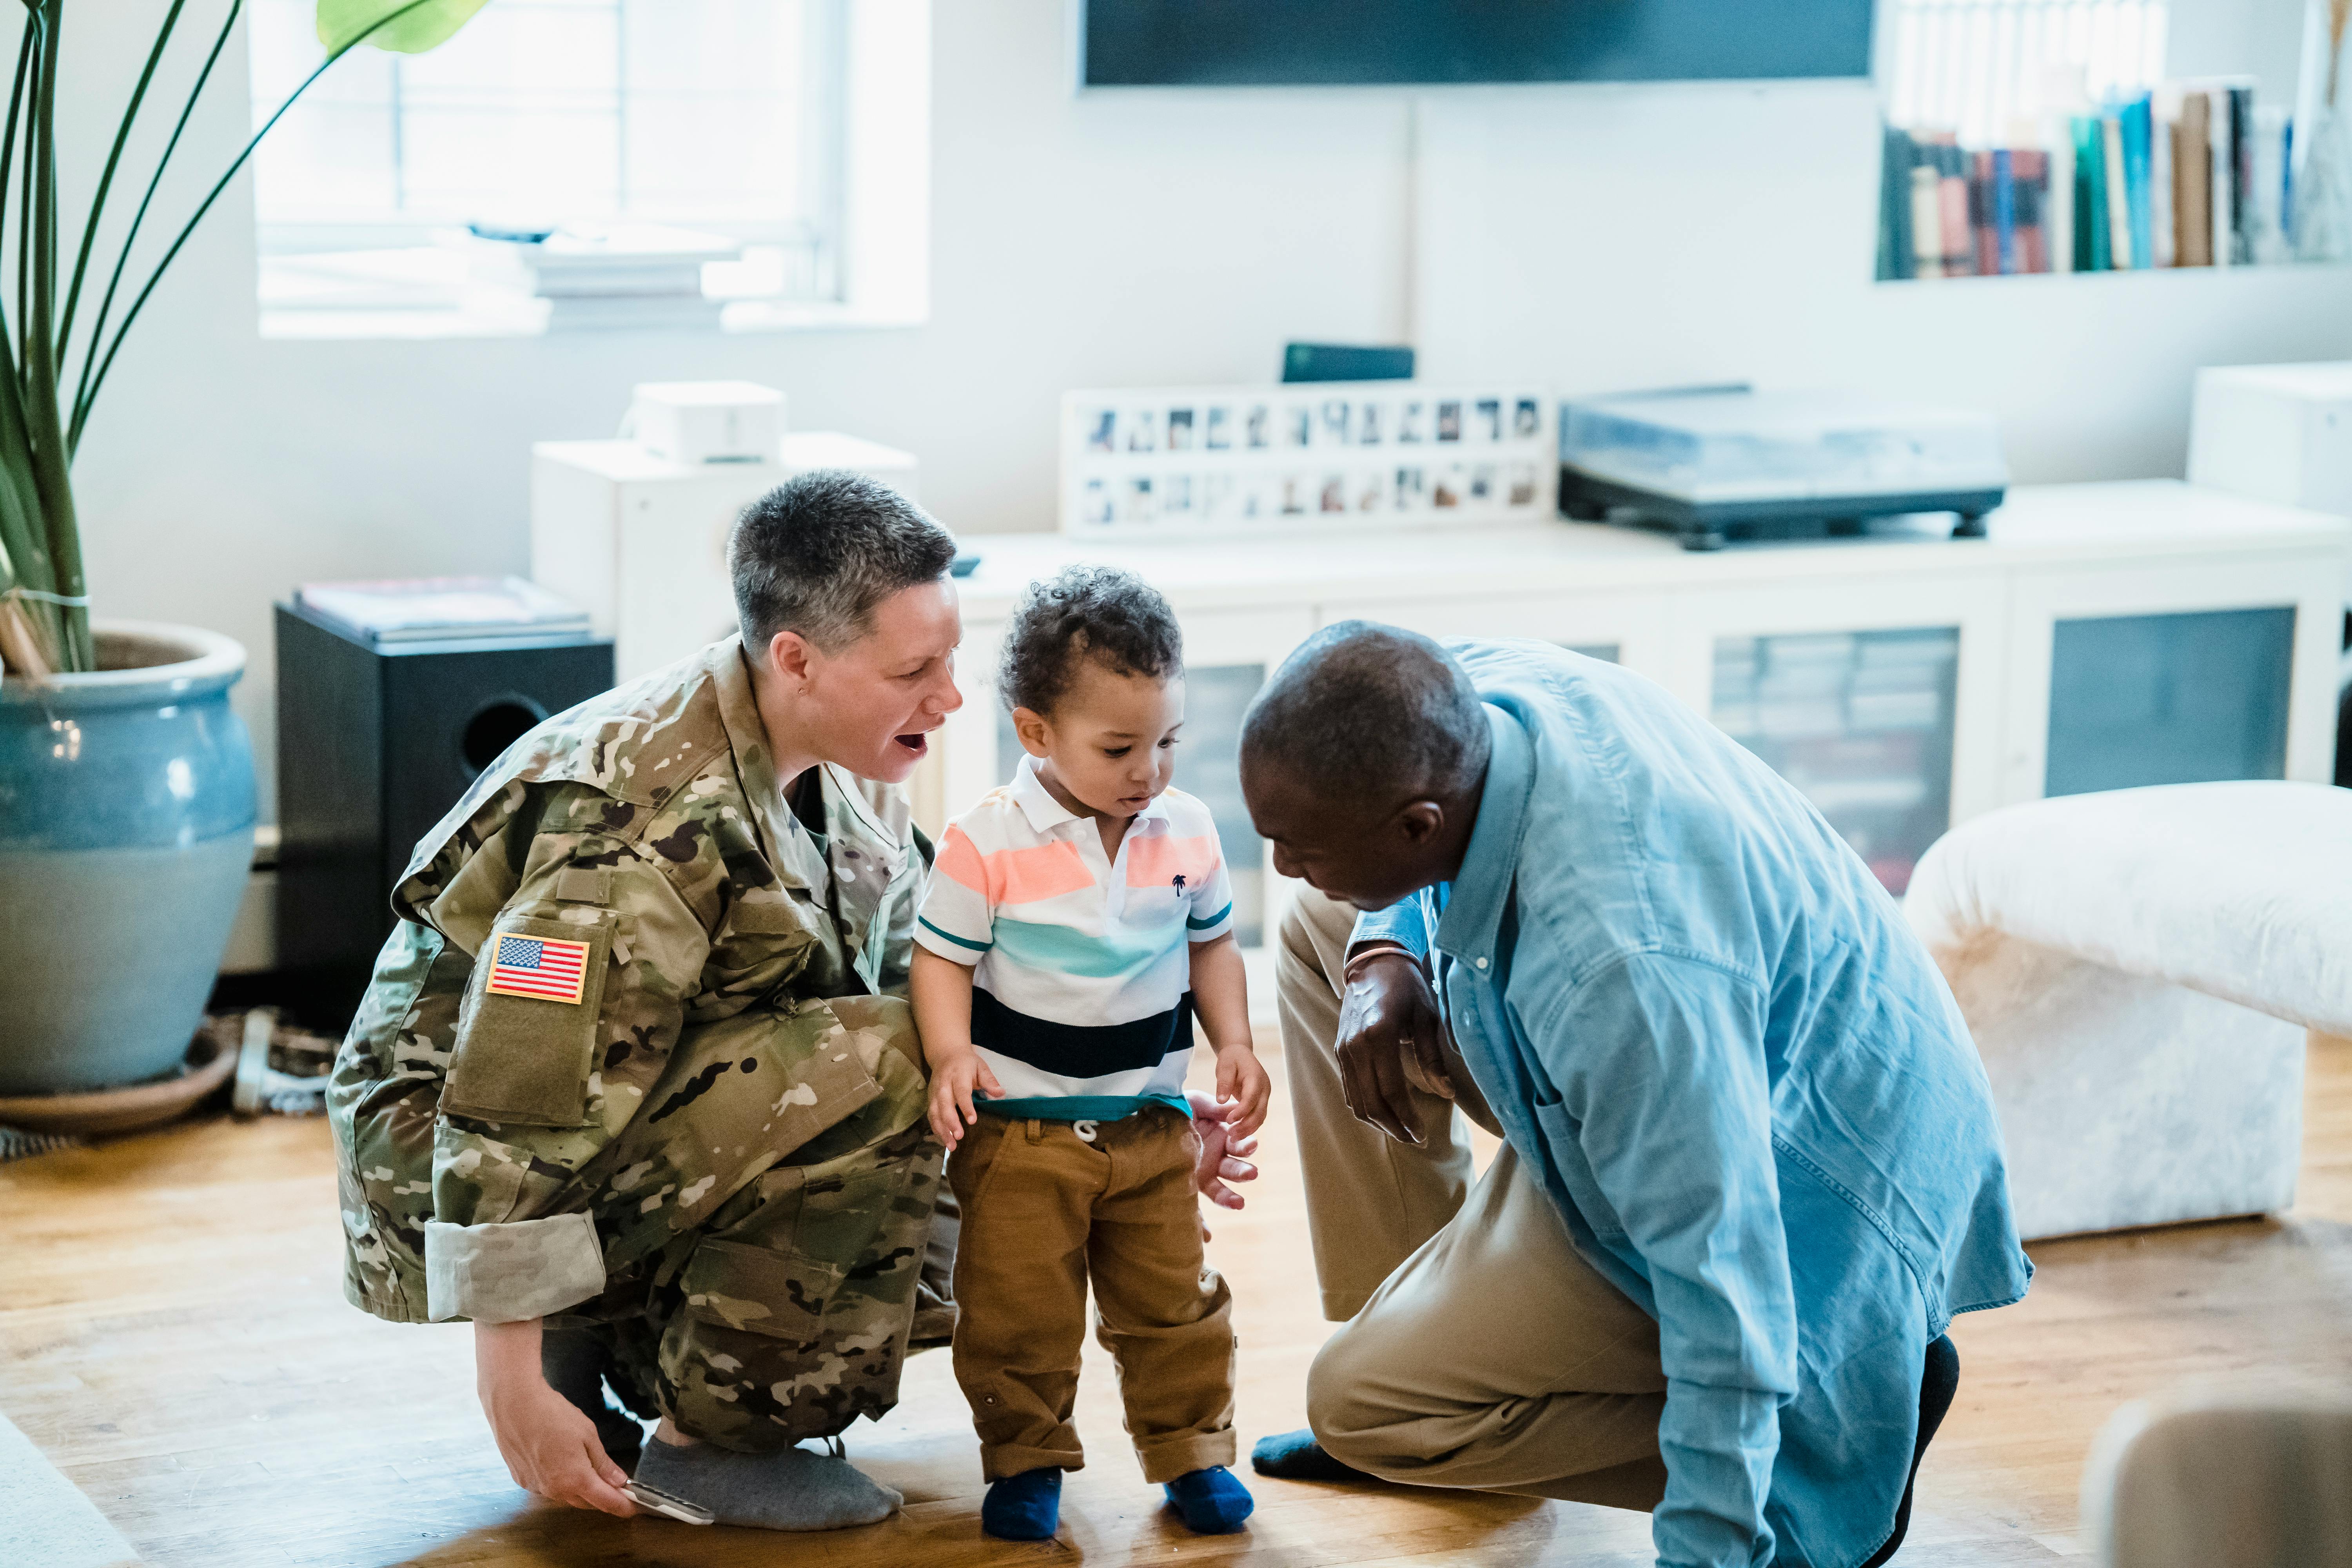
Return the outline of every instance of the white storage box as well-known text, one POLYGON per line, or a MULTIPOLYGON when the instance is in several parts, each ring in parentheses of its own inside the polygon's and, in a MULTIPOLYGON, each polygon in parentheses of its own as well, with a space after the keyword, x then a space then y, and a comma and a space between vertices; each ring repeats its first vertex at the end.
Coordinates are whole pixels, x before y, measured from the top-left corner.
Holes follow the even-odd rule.
POLYGON ((783 395, 776 389, 741 381, 644 383, 635 385, 625 433, 653 456, 680 464, 719 462, 759 462, 775 458, 785 432, 783 395))
POLYGON ((684 464, 656 457, 635 441, 545 442, 533 446, 531 528, 533 579, 589 612, 594 631, 615 639, 615 679, 624 681, 689 654, 736 629, 736 616, 724 559, 728 536, 745 505, 799 472, 839 467, 868 474, 917 500, 917 460, 906 452, 831 431, 788 434, 773 461, 684 464))
POLYGON ((2188 469, 2188 481, 2259 499, 2343 515, 2352 515, 2352 363, 2334 363, 2202 368, 2196 374, 2188 469))

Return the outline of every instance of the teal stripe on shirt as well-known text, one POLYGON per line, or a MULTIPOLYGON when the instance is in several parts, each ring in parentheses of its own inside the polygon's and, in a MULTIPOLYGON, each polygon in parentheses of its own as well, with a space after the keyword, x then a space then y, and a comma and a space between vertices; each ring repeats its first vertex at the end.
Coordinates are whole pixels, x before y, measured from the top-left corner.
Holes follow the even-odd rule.
POLYGON ((920 925, 943 940, 971 951, 984 952, 990 949, 991 943, 972 942, 945 931, 926 918, 919 918, 920 925))
POLYGON ((1226 920, 1232 914, 1233 905, 1230 900, 1227 905, 1215 915, 1208 919, 1188 918, 1187 922, 1188 929, 1194 931, 1208 930, 1226 920))
POLYGON ((1157 931, 1148 931, 1130 936, 1093 936, 1061 924, 1023 921, 999 916, 993 923, 994 950, 1003 957, 1029 969, 1089 978, 1128 980, 1139 975, 1182 942, 1181 929, 1173 923, 1157 931))

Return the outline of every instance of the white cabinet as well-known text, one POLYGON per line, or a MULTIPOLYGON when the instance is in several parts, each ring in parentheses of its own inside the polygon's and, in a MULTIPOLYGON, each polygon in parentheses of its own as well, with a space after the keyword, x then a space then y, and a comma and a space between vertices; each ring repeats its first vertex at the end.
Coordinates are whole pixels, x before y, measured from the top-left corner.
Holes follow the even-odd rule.
MULTIPOLYGON (((1166 592, 1185 627, 1195 727, 1178 782, 1214 804, 1233 861, 1255 852, 1232 762, 1241 711, 1266 671, 1314 628, 1355 617, 1381 620, 1432 635, 1535 637, 1613 659, 1666 687, 1798 785, 1897 892, 1921 852, 1956 821, 2042 794, 2225 777, 2330 778, 2333 765, 2336 674, 2352 525, 2330 517, 2157 481, 2020 489, 1991 520, 1989 540, 1879 539, 1685 553, 1669 540, 1627 530, 1569 522, 1349 540, 1111 546, 1032 536, 975 540, 984 563, 965 588, 964 710, 955 717, 918 811, 933 823, 1003 779, 1011 768, 991 684, 1003 620, 1022 585, 1077 559, 1135 570, 1166 592)), ((1257 907, 1261 926, 1281 896, 1270 877, 1257 907)))

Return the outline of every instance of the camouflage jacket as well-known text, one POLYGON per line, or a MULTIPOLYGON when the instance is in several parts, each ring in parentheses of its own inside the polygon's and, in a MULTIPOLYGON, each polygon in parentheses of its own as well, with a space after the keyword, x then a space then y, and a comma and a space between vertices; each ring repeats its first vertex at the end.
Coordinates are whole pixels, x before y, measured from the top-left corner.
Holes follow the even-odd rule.
MULTIPOLYGON (((614 1160, 661 1143, 647 1106, 682 1035, 760 1006, 786 1018, 827 998, 864 995, 902 1014, 916 900, 930 854, 897 795, 823 765, 821 838, 793 815, 775 777, 740 639, 731 638, 547 721, 502 755, 417 848, 393 899, 399 921, 338 1058, 330 1091, 347 1241, 346 1296, 374 1315, 406 1322, 455 1315, 429 1302, 427 1229, 469 1246, 440 1247, 432 1296, 466 1299, 477 1318, 538 1317, 589 1299, 604 1285, 591 1209, 614 1160), (489 1247, 499 1281, 539 1280, 517 1297, 510 1282, 449 1291, 448 1270, 489 1247)), ((828 1016, 784 1066, 793 1089, 767 1115, 804 1141, 877 1097, 871 1066, 810 1043, 841 1029, 828 1016)), ((690 1228, 785 1152, 779 1130, 761 1147, 688 1151, 700 1175, 664 1190, 663 1231, 690 1228)))

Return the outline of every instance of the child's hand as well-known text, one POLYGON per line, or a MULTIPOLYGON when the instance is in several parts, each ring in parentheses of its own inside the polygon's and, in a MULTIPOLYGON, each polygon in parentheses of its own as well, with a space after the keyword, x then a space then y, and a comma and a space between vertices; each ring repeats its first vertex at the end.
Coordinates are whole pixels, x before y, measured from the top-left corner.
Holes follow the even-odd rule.
POLYGON ((1255 1132, 1265 1118, 1270 1097, 1270 1078, 1246 1041, 1226 1046, 1217 1052, 1216 1090, 1219 1100, 1234 1103, 1236 1110, 1226 1124, 1229 1137, 1245 1137, 1255 1132))
POLYGON ((968 1048, 932 1062, 929 1119, 933 1131, 951 1152, 959 1143, 966 1127, 978 1120, 972 1100, 975 1088, 992 1099, 1003 1096, 1001 1086, 976 1050, 968 1048))

